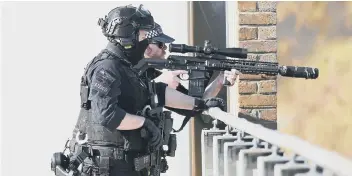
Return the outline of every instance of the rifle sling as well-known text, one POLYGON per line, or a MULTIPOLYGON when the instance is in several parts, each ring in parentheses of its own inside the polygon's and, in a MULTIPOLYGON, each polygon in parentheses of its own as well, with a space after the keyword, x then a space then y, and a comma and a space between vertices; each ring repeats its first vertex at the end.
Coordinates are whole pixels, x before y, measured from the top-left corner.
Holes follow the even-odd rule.
POLYGON ((173 129, 173 132, 178 132, 182 131, 185 126, 191 118, 191 116, 186 116, 183 121, 181 127, 177 130, 173 129))

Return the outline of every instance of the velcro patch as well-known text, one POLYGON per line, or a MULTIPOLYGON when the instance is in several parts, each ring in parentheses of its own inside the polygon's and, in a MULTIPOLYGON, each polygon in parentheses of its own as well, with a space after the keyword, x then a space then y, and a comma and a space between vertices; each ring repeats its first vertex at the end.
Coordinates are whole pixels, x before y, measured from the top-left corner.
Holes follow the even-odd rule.
POLYGON ((95 80, 93 80, 92 85, 92 89, 94 89, 99 92, 99 95, 102 96, 106 96, 109 92, 111 90, 111 86, 114 81, 116 80, 110 71, 107 70, 102 68, 103 69, 97 70, 97 71, 95 75, 95 80))

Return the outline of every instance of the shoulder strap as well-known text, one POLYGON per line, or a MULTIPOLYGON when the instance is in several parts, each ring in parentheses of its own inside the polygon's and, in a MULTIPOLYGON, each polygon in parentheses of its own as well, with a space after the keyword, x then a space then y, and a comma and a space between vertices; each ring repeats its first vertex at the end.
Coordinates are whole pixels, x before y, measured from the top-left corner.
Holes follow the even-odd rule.
POLYGON ((109 57, 102 57, 102 53, 103 55, 104 51, 102 51, 87 64, 84 70, 84 73, 82 77, 81 78, 80 92, 81 102, 81 107, 87 110, 88 110, 91 108, 90 101, 88 100, 90 89, 90 87, 88 83, 88 79, 87 74, 90 67, 95 64, 99 61, 103 60, 109 57))
POLYGON ((185 126, 191 118, 191 116, 186 116, 183 121, 181 127, 177 130, 173 129, 173 132, 178 132, 182 131, 185 126))

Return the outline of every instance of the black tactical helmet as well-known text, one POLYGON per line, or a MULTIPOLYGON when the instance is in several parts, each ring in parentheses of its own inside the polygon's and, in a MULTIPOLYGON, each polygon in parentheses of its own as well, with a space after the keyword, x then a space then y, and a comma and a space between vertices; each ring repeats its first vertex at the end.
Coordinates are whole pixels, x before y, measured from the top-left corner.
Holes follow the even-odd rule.
POLYGON ((103 34, 107 37, 110 42, 117 44, 117 43, 126 49, 132 48, 136 45, 138 41, 139 31, 141 29, 150 30, 154 28, 154 20, 151 14, 148 10, 144 9, 142 4, 137 8, 131 5, 118 7, 110 11, 104 19, 100 18, 98 22, 99 26, 101 26, 103 34))

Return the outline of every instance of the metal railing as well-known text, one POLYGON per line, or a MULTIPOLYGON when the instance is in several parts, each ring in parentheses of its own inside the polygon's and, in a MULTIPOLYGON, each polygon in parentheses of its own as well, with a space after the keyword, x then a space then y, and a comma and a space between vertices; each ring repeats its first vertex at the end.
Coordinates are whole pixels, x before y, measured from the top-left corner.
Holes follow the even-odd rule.
POLYGON ((335 152, 329 151, 309 143, 297 137, 290 135, 281 133, 275 130, 268 129, 260 125, 251 123, 244 119, 238 118, 228 113, 222 111, 218 108, 212 108, 206 113, 215 119, 223 122, 227 125, 226 129, 217 129, 215 123, 212 129, 203 129, 201 138, 202 144, 202 176, 309 176, 352 176, 352 161, 345 158, 335 152), (290 155, 282 149, 289 149, 290 155))

